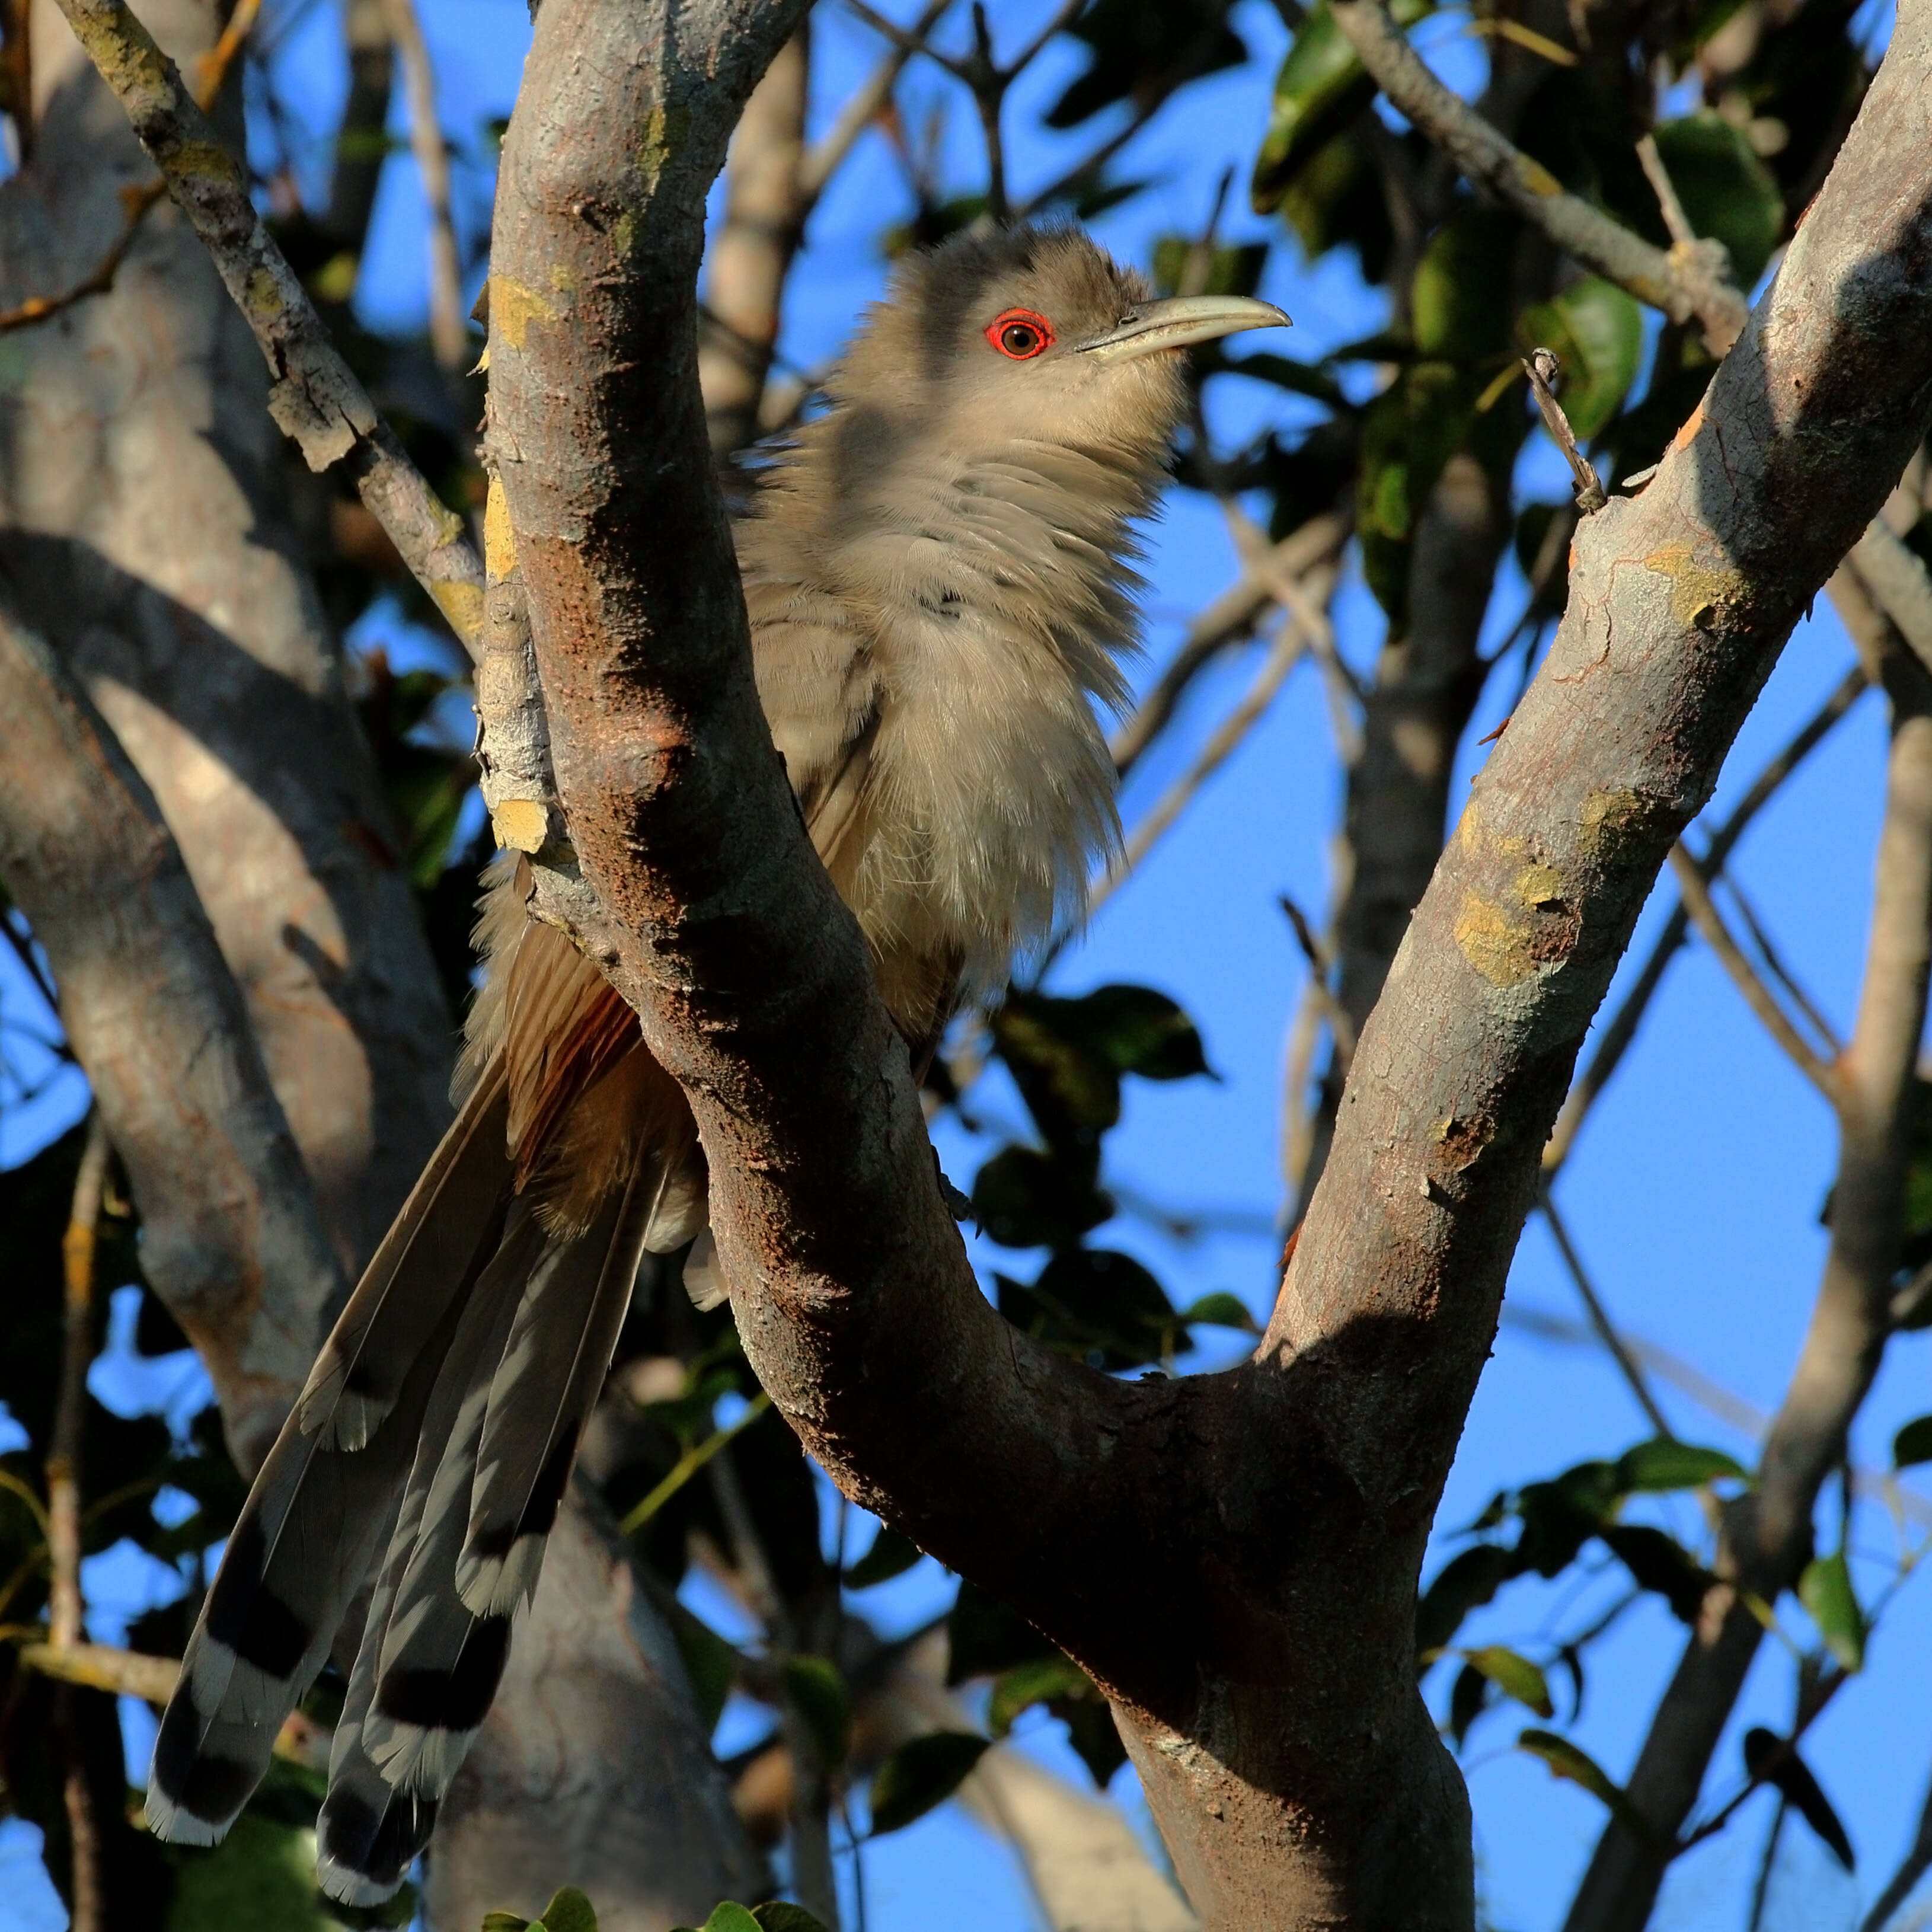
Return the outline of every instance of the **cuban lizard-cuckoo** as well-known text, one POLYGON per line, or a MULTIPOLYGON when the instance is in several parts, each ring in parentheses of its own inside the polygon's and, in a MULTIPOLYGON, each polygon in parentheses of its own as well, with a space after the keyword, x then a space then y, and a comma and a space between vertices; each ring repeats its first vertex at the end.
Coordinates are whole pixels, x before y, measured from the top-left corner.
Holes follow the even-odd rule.
MULTIPOLYGON (((825 386, 830 406, 777 450, 736 536, 761 702, 818 853, 868 940, 880 994, 919 1064, 959 1004, 994 992, 1018 957, 1078 908, 1090 865, 1118 839, 1113 776, 1096 708, 1119 706, 1136 628, 1133 524, 1153 508, 1186 394, 1177 352, 1188 344, 1288 320, 1267 303, 1231 296, 1159 299, 1078 230, 1025 229, 958 238, 905 263, 825 386)), ((516 1606, 531 1593, 584 1424, 602 1385, 643 1256, 696 1245, 686 1279, 697 1299, 720 1294, 706 1228, 706 1174, 682 1091, 646 1052, 634 1016, 560 932, 526 917, 517 871, 494 868, 478 934, 488 961, 459 1081, 460 1112, 346 1306, 252 1490, 202 1609, 156 1745, 146 1814, 164 1838, 218 1841, 265 1771, 279 1725, 316 1677, 356 1595, 374 1576, 318 1828, 324 1889, 350 1904, 377 1903, 401 1883, 496 1689, 516 1606)))

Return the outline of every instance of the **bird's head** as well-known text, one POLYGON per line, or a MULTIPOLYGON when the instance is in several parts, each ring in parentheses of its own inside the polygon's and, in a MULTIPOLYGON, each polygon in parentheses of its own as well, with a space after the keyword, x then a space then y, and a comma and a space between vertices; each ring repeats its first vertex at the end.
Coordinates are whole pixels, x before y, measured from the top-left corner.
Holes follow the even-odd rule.
POLYGON ((925 433, 968 458, 1030 442, 1108 453, 1136 466, 1157 466, 1186 405, 1179 352, 1190 344, 1256 328, 1287 325, 1290 318, 1272 304, 1247 297, 1203 296, 1156 299, 1139 274, 1118 266, 1086 234, 1070 226, 962 235, 902 263, 886 300, 874 307, 828 387, 856 428, 869 414, 904 426, 910 412, 925 433))

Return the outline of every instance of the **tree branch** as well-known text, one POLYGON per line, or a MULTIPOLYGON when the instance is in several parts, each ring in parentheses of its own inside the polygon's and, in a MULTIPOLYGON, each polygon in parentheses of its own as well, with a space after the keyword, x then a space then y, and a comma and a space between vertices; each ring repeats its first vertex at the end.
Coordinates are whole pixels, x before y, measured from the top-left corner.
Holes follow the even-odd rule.
MULTIPOLYGON (((1545 1149, 1542 1163, 1546 1176, 1552 1178, 1567 1159, 1588 1110, 1613 1077, 1673 957, 1688 937, 1690 916, 1681 900, 1670 914, 1631 988, 1600 1034, 1590 1061, 1574 1084, 1545 1149)), ((1790 741, 1768 761, 1708 841, 1700 869, 1706 880, 1715 877, 1760 812, 1869 687, 1865 670, 1855 666, 1790 741)), ((1831 580, 1834 599, 1844 573, 1831 580)))
POLYGON ((1334 21, 1391 104, 1448 154, 1468 177, 1550 238, 1574 259, 1680 322, 1697 319, 1714 353, 1727 351, 1744 325, 1748 304, 1727 278, 1727 266, 1702 242, 1666 251, 1645 241, 1594 206, 1564 190, 1543 166, 1528 158, 1430 71, 1381 0, 1335 0, 1334 21))
POLYGON ((386 23, 402 65, 410 114, 410 142, 420 176, 429 215, 430 338, 436 362, 448 377, 460 377, 473 361, 462 298, 460 263, 452 214, 448 155, 437 109, 434 73, 414 0, 382 0, 386 23))
MULTIPOLYGON (((1602 1836, 1567 1922, 1568 1932, 1641 1932, 1667 1861, 1764 1632, 1744 1598, 1772 1602, 1796 1583, 1811 1552, 1813 1513, 1821 1486, 1844 1460, 1849 1430, 1876 1373, 1891 1327, 1893 1282, 1904 1225, 1905 1179, 1916 1112, 1916 1064, 1932 962, 1932 675, 1900 648, 1885 666, 1894 711, 1886 814, 1879 844, 1874 905, 1858 1022, 1832 1074, 1840 1124, 1840 1161, 1832 1197, 1832 1243, 1811 1322, 1792 1380, 1765 1443, 1756 1487, 1727 1510, 1717 1568, 1726 1581, 1714 1589, 1654 1717, 1627 1790, 1648 1829, 1640 1834, 1615 1820, 1602 1836)), ((1904 46, 1923 56, 1923 25, 1904 46)))
POLYGON ((254 206, 248 181, 184 85, 180 74, 122 0, 58 0, 70 26, 127 112, 136 133, 202 240, 261 347, 274 380, 268 404, 277 422, 316 472, 344 461, 362 500, 466 646, 475 650, 481 620, 482 568, 458 518, 436 498, 331 340, 307 293, 268 234, 254 206))
POLYGON ((640 1012, 647 1043, 690 1098, 711 1167, 712 1226, 745 1348, 776 1403, 845 1492, 1010 1602, 1081 1659, 1106 1688, 1187 1888, 1209 1924, 1295 1919, 1466 1926, 1472 1890, 1467 1803, 1414 1684, 1412 1613, 1423 1549, 1574 1058, 1666 852, 1701 803, 1793 622, 1890 488, 1932 409, 1932 93, 1923 0, 1909 0, 1883 72, 1770 297, 1650 486, 1582 526, 1569 611, 1546 666, 1478 782, 1357 1052, 1330 1161, 1257 1359, 1226 1375, 1124 1384, 1044 1352, 1003 1323, 980 1292, 940 1195, 904 1052, 880 1008, 856 929, 808 849, 760 714, 694 379, 694 284, 704 190, 722 156, 730 114, 796 16, 740 0, 658 0, 617 13, 591 0, 547 0, 503 154, 491 304, 493 436, 576 868, 538 864, 534 907, 572 930, 640 1012))
POLYGON ((196 1347, 214 1381, 233 1454, 245 1469, 260 1459, 305 1376, 323 1314, 341 1286, 308 1178, 263 1066, 242 1000, 153 796, 84 694, 0 592, 0 712, 8 722, 0 770, 0 872, 46 950, 59 986, 61 1020, 94 1087, 104 1126, 124 1162, 143 1220, 143 1269, 196 1347))
POLYGON ((1751 1010, 1787 1057, 1828 1101, 1838 1104, 1840 1091, 1836 1071, 1802 1036, 1774 994, 1754 968, 1729 930, 1712 898, 1701 866, 1681 842, 1672 848, 1670 860, 1687 914, 1751 1010))

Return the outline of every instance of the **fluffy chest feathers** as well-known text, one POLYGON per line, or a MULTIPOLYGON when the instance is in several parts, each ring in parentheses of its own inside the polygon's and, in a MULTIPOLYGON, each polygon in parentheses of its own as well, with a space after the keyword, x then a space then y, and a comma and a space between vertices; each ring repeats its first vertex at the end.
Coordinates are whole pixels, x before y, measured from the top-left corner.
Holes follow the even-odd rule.
POLYGON ((888 1005, 921 1032, 932 1016, 917 1011, 954 973, 974 992, 999 982, 1015 952, 1039 942, 1078 902, 1090 865, 1118 838, 1113 775, 1094 705, 1117 706, 1125 694, 1119 660, 1135 640, 1130 520, 1149 506, 1142 472, 1097 453, 1022 444, 977 460, 934 450, 858 473, 836 425, 780 473, 739 536, 761 700, 823 856, 872 944, 888 1005), (842 487, 827 488, 824 456, 844 457, 842 487))

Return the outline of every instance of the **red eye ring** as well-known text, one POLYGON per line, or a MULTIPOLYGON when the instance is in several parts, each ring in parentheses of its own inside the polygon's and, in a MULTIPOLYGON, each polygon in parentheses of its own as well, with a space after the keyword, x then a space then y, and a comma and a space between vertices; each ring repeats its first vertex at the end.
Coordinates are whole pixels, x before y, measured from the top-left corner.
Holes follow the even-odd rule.
POLYGON ((986 328, 985 335, 990 345, 1010 360, 1024 361, 1036 358, 1053 346, 1055 338, 1052 328, 1044 317, 1034 311, 1016 308, 1003 312, 986 328))

